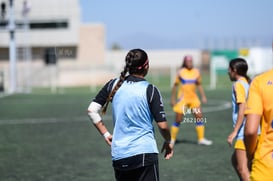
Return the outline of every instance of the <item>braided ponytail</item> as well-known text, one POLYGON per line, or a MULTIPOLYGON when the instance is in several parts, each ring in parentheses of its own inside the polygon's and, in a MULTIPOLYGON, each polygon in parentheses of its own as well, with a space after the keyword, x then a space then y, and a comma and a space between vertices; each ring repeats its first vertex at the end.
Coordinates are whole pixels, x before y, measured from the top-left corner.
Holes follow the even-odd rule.
POLYGON ((124 81, 126 76, 127 72, 129 72, 129 69, 132 64, 132 60, 134 56, 133 52, 129 52, 126 57, 126 66, 125 64, 124 69, 120 74, 120 75, 119 79, 117 83, 108 96, 106 102, 103 107, 102 110, 102 114, 105 114, 106 113, 109 102, 111 102, 115 94, 119 88, 120 88, 124 81))
POLYGON ((120 75, 119 79, 117 83, 109 94, 105 103, 102 109, 102 114, 104 114, 106 113, 109 102, 111 102, 115 94, 119 88, 120 88, 124 81, 127 73, 131 74, 146 75, 149 67, 149 62, 147 54, 144 50, 140 49, 133 49, 129 51, 125 58, 125 64, 124 69, 120 74, 120 75))

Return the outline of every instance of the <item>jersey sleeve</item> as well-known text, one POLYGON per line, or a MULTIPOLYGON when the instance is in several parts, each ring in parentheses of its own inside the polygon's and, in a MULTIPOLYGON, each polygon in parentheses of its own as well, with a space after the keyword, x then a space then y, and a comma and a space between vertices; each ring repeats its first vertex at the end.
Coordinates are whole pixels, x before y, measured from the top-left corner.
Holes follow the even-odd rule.
POLYGON ((259 85, 259 81, 258 79, 254 79, 251 84, 249 90, 247 102, 247 106, 245 112, 245 114, 255 114, 262 115, 263 113, 263 107, 261 94, 259 85))
POLYGON ((167 121, 166 118, 162 97, 159 90, 153 85, 150 84, 147 89, 147 99, 149 104, 150 110, 156 122, 160 122, 167 121))
POLYGON ((234 86, 234 89, 236 97, 236 103, 245 103, 246 101, 246 95, 244 87, 240 82, 236 82, 234 86))
POLYGON ((109 94, 110 94, 111 91, 113 86, 116 79, 111 79, 111 80, 107 82, 95 97, 93 100, 95 102, 103 106, 105 104, 109 94))

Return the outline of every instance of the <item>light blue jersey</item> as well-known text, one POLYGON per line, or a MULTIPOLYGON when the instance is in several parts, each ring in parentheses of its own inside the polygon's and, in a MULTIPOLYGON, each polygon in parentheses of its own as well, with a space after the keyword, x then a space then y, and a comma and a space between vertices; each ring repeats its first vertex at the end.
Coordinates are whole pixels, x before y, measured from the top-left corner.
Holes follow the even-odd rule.
MULTIPOLYGON (((246 81, 242 80, 240 80, 240 79, 236 81, 233 86, 232 93, 232 100, 233 110, 232 114, 233 118, 233 127, 235 127, 237 120, 238 116, 239 106, 237 103, 236 92, 238 95, 238 90, 234 90, 236 89, 234 85, 239 83, 243 86, 245 95, 245 100, 248 94, 249 86, 249 85, 246 81)), ((245 118, 244 119, 243 124, 241 126, 235 139, 243 139, 244 134, 245 118)))
POLYGON ((146 81, 140 81, 136 82, 130 81, 125 81, 118 90, 113 98, 112 105, 112 111, 114 123, 114 129, 112 143, 112 160, 117 160, 125 158, 144 153, 158 153, 158 151, 154 135, 154 130, 152 122, 153 121, 153 117, 150 111, 146 93, 149 83, 146 81))

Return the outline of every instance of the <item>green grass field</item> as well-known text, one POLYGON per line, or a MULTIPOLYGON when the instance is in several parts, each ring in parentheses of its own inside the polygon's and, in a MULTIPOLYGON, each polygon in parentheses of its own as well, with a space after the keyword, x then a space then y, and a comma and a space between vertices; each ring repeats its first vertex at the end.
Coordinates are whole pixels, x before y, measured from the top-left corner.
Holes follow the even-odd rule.
MULTIPOLYGON (((110 147, 108 147, 88 118, 86 112, 87 107, 94 95, 89 88, 72 88, 70 89, 65 89, 63 94, 50 94, 48 89, 35 89, 32 94, 16 94, 0 98, 0 181, 6 181, 114 181, 114 174, 111 164, 110 147)), ((208 99, 208 104, 204 105, 206 124, 206 137, 213 140, 214 144, 208 147, 197 145, 194 124, 188 123, 182 124, 178 137, 178 141, 175 147, 175 152, 174 157, 170 160, 164 160, 162 154, 159 155, 160 173, 161 181, 213 181, 219 180, 224 181, 239 180, 234 172, 230 162, 230 157, 233 151, 228 145, 226 141, 227 136, 231 130, 231 108, 225 108, 231 97, 230 84, 226 77, 221 82, 220 88, 216 90, 207 90, 207 79, 204 79, 204 85, 208 99)), ((160 81, 155 83, 161 90, 169 123, 170 126, 174 119, 174 115, 169 105, 170 95, 169 83, 164 84, 160 81)), ((109 109, 107 114, 103 117, 107 126, 112 130, 112 123, 109 109)), ((160 149, 163 141, 156 128, 156 138, 160 149)))

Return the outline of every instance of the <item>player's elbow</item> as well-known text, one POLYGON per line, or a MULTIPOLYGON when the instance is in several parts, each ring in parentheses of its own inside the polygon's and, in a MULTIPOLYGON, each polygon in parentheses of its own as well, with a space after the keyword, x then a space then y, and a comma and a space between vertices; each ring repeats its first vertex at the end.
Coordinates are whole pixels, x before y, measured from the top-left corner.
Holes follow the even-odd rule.
POLYGON ((244 136, 247 137, 252 137, 257 135, 257 129, 251 129, 247 127, 245 127, 244 132, 244 136))
POLYGON ((88 115, 89 117, 93 122, 95 124, 101 121, 101 116, 99 114, 99 110, 100 110, 102 106, 99 104, 95 102, 92 102, 89 106, 87 110, 88 115))
POLYGON ((251 136, 256 136, 257 134, 260 123, 261 116, 256 114, 248 114, 246 118, 245 126, 244 131, 244 135, 246 136, 253 137, 251 136))

